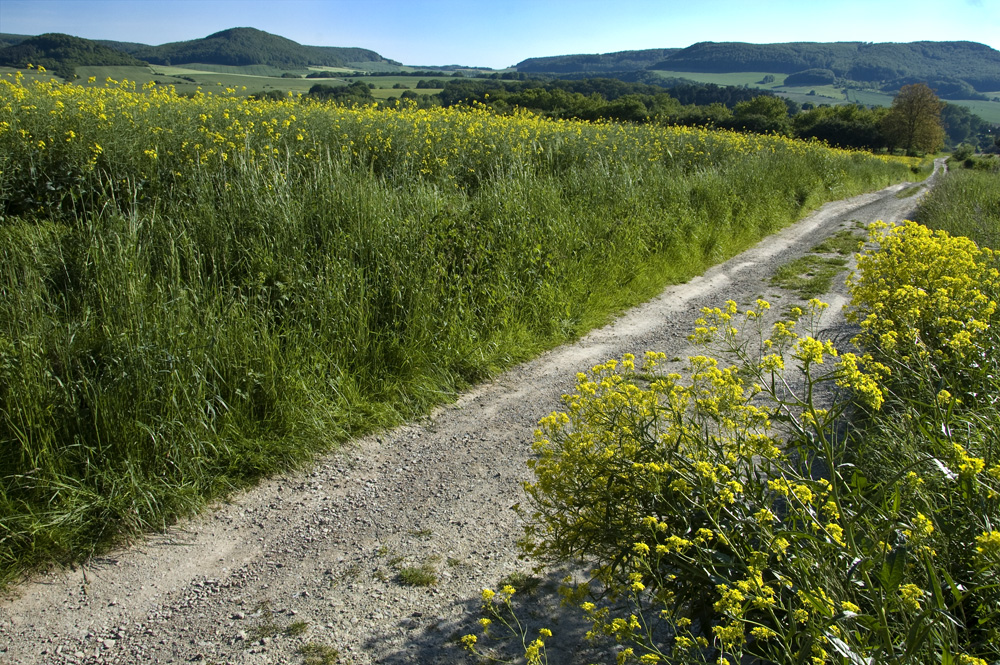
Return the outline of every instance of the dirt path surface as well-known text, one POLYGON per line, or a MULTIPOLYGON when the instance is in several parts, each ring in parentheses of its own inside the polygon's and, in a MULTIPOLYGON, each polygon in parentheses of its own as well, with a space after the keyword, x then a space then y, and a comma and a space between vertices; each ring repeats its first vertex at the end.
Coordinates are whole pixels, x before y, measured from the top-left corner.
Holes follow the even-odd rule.
MULTIPOLYGON (((575 374, 607 358, 654 349, 683 358, 690 350, 686 340, 701 307, 783 296, 766 281, 777 267, 802 255, 826 237, 857 222, 898 221, 912 214, 919 197, 896 198, 899 186, 833 203, 731 260, 629 312, 574 344, 553 350, 478 387, 425 420, 361 440, 318 459, 313 469, 274 478, 205 514, 119 553, 92 561, 87 567, 43 575, 16 590, 17 597, 0 602, 0 663, 303 663, 299 650, 305 644, 333 646, 344 663, 451 663, 464 657, 450 637, 470 630, 480 590, 531 566, 518 558, 515 543, 522 527, 509 507, 520 500, 535 422, 559 406, 560 395, 572 389, 575 374), (405 567, 424 565, 435 570, 440 580, 435 587, 407 586, 398 576, 405 567)), ((844 300, 843 292, 829 295, 832 326, 844 300)))

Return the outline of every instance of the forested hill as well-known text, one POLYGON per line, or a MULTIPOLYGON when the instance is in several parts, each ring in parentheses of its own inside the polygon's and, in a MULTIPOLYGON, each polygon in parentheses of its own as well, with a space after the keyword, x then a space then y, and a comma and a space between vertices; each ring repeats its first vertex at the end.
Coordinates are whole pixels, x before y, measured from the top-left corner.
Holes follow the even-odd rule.
POLYGON ((93 41, 59 33, 49 33, 27 38, 12 45, 0 48, 0 65, 15 67, 24 67, 28 64, 40 65, 60 75, 72 75, 72 71, 76 66, 97 65, 144 65, 145 63, 129 54, 108 47, 93 41))
POLYGON ((1000 52, 976 42, 924 42, 907 43, 867 43, 863 42, 759 44, 735 42, 703 42, 678 50, 664 49, 666 56, 648 63, 645 56, 652 51, 628 51, 598 55, 577 55, 527 59, 517 65, 517 71, 562 74, 637 69, 713 73, 744 72, 766 72, 794 74, 808 70, 828 70, 833 77, 854 81, 892 83, 913 79, 935 79, 963 81, 976 90, 982 92, 1000 90, 1000 52), (631 65, 646 62, 642 67, 631 65))
POLYGON ((583 54, 548 57, 530 58, 518 63, 517 68, 519 72, 532 73, 583 73, 594 74, 648 69, 680 50, 679 48, 667 48, 663 49, 654 49, 616 52, 603 54, 583 54))
POLYGON ((1 48, 17 44, 32 37, 29 35, 24 35, 9 33, 0 33, 0 48, 1 48))
POLYGON ((276 67, 329 66, 342 66, 356 62, 385 62, 391 64, 400 64, 384 58, 374 51, 358 48, 324 47, 302 45, 289 39, 252 28, 233 28, 210 35, 206 38, 147 47, 133 52, 135 56, 154 64, 173 64, 196 63, 237 66, 246 65, 267 65, 276 67))
POLYGON ((384 58, 374 51, 358 48, 309 46, 253 28, 234 28, 212 34, 205 38, 153 46, 129 42, 97 41, 56 33, 30 37, 0 33, 0 65, 22 67, 29 63, 42 65, 55 72, 71 72, 74 67, 84 65, 141 65, 147 63, 166 65, 181 65, 191 63, 237 66, 246 65, 265 65, 282 68, 316 66, 339 67, 361 62, 380 62, 396 65, 400 63, 384 58))

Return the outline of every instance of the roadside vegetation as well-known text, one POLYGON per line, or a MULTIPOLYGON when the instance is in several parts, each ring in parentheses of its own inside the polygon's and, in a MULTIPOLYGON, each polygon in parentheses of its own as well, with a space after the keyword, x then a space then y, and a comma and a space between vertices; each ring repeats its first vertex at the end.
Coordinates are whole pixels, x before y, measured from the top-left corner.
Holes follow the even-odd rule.
POLYGON ((922 200, 918 220, 931 228, 944 230, 951 234, 970 237, 980 245, 992 248, 1000 248, 1000 158, 994 157, 974 156, 966 150, 963 155, 956 150, 956 158, 949 162, 949 174, 922 200))
MULTIPOLYGON (((561 593, 592 625, 587 639, 616 645, 618 663, 944 663, 986 665, 1000 658, 1000 449, 1000 355, 1000 256, 987 247, 997 239, 997 172, 953 171, 924 200, 919 216, 929 227, 953 229, 969 238, 909 222, 896 227, 875 224, 851 278, 848 317, 859 328, 849 347, 820 337, 815 317, 826 306, 816 299, 769 326, 767 301, 705 309, 692 338, 708 355, 690 357, 685 373, 665 371, 662 353, 611 360, 579 375, 575 393, 565 396, 565 409, 542 420, 536 435, 535 481, 526 486, 524 551, 544 563, 592 571, 584 582, 568 579, 561 593)), ((469 651, 493 655, 511 631, 526 662, 546 662, 546 645, 557 628, 543 620, 520 624, 515 586, 482 592, 483 631, 462 638, 469 651)))
POLYGON ((448 399, 464 386, 600 324, 612 314, 739 251, 821 203, 909 178, 914 161, 836 150, 788 139, 683 128, 553 121, 524 113, 500 117, 483 109, 349 108, 307 100, 253 100, 227 92, 180 97, 170 90, 111 81, 104 87, 24 82, 9 76, 0 87, 0 579, 51 561, 76 561, 144 529, 158 529, 216 497, 351 436, 387 426, 448 399))

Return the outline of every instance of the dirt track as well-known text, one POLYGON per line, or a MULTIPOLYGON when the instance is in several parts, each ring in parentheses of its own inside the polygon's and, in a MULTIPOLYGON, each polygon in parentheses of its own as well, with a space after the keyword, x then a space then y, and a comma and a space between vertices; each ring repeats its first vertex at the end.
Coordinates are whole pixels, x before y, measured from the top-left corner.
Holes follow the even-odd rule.
MULTIPOLYGON (((85 568, 45 575, 17 589, 18 597, 0 602, 0 663, 301 663, 295 649, 306 643, 331 645, 346 663, 451 663, 464 657, 449 637, 469 630, 480 589, 515 571, 529 571, 529 564, 518 560, 515 543, 521 528, 510 506, 519 501, 536 420, 559 407, 559 396, 572 388, 575 373, 608 358, 652 349, 683 357, 689 351, 686 339, 700 308, 733 299, 741 304, 784 295, 766 282, 775 268, 803 254, 826 237, 856 221, 899 221, 911 214, 919 197, 894 198, 899 186, 831 204, 731 260, 633 310, 576 343, 558 348, 473 390, 424 421, 364 439, 318 460, 314 469, 273 479, 206 514, 122 552, 93 561, 85 568), (423 564, 435 567, 441 580, 435 588, 404 586, 395 576, 403 566, 423 564), (304 634, 291 637, 283 629, 303 621, 304 634)), ((825 297, 832 304, 825 325, 834 326, 845 298, 843 288, 825 297)))

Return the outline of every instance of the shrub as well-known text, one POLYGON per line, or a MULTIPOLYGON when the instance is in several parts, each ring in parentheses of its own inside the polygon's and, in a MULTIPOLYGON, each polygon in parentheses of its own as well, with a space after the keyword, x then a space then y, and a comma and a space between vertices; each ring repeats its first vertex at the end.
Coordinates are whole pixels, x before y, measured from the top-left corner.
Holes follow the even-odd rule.
POLYGON ((852 299, 848 319, 861 325, 860 344, 875 350, 884 361, 904 371, 891 384, 896 390, 905 390, 915 367, 967 393, 978 391, 983 375, 997 370, 994 348, 983 341, 994 337, 1000 286, 999 258, 989 249, 980 249, 968 238, 950 235, 944 231, 933 231, 912 221, 896 227, 881 224, 872 226, 870 240, 878 245, 878 250, 862 254, 858 259, 858 270, 848 283, 852 299))
POLYGON ((955 148, 952 157, 955 161, 963 161, 973 156, 975 152, 975 146, 967 143, 964 143, 955 148))
MULTIPOLYGON (((534 482, 527 483, 525 550, 545 564, 579 562, 594 568, 590 582, 563 590, 592 623, 589 639, 609 638, 622 645, 617 662, 830 662, 983 663, 999 655, 1000 594, 994 585, 1000 562, 999 447, 974 452, 946 434, 923 442, 912 457, 880 460, 880 473, 861 473, 851 458, 858 434, 841 419, 850 404, 840 387, 876 413, 892 395, 883 384, 887 368, 872 357, 839 352, 814 334, 822 303, 813 300, 805 312, 793 307, 792 318, 765 328, 768 304, 762 300, 741 314, 735 303, 705 312, 692 338, 736 360, 730 367, 709 356, 690 357, 686 375, 663 371, 664 354, 648 353, 640 368, 629 354, 579 374, 575 392, 564 398, 565 410, 543 418, 535 438, 534 482)), ((958 404, 944 393, 923 414, 927 429, 947 431, 958 404)), ((483 605, 488 619, 499 611, 492 599, 483 605)), ((476 650, 476 636, 467 636, 465 646, 476 650)))

